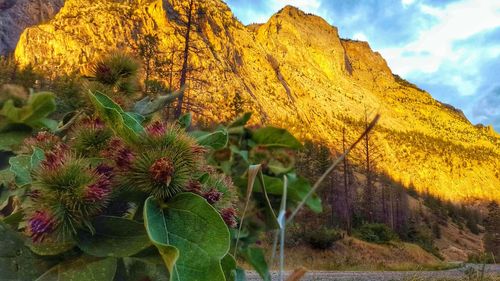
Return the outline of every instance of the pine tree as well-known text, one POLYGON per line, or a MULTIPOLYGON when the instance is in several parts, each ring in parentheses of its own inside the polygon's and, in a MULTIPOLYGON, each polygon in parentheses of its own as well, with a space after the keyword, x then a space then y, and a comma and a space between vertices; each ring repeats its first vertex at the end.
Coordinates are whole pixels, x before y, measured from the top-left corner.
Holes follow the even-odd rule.
POLYGON ((492 254, 495 258, 496 261, 500 260, 500 206, 495 202, 493 202, 488 205, 488 216, 484 222, 485 228, 484 243, 485 251, 492 254))

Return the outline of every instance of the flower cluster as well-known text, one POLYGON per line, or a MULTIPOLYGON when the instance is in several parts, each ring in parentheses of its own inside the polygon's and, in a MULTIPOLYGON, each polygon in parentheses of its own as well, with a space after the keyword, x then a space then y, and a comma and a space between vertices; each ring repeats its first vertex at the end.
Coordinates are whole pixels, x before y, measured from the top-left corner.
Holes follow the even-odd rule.
POLYGON ((123 215, 130 205, 119 196, 124 192, 141 192, 145 197, 152 196, 165 202, 180 192, 192 192, 206 199, 220 214, 229 227, 237 226, 236 213, 234 208, 235 196, 233 184, 230 178, 218 172, 206 164, 205 155, 206 149, 200 145, 182 129, 175 125, 168 125, 161 122, 153 122, 145 128, 144 134, 136 141, 128 141, 117 136, 97 118, 84 118, 70 132, 64 143, 59 137, 45 133, 40 134, 26 142, 26 147, 32 151, 36 147, 44 149, 44 158, 33 172, 33 181, 30 193, 31 206, 28 211, 26 232, 31 236, 34 242, 41 242, 47 237, 58 240, 72 240, 80 229, 92 230, 91 222, 94 217, 104 214, 116 213, 118 208, 123 215))
POLYGON ((105 125, 99 118, 90 118, 86 117, 79 121, 79 125, 73 128, 69 134, 70 144, 77 154, 87 157, 94 157, 98 156, 102 149, 106 147, 112 137, 112 131, 108 128, 105 125))
POLYGON ((51 236, 56 239, 71 240, 79 229, 90 226, 91 219, 102 212, 110 201, 113 193, 112 175, 108 167, 102 166, 93 167, 87 159, 75 155, 74 151, 62 143, 57 143, 52 146, 52 149, 45 152, 45 158, 33 172, 33 181, 30 193, 31 204, 28 210, 27 223, 27 232, 35 242, 41 242, 46 236, 51 236))

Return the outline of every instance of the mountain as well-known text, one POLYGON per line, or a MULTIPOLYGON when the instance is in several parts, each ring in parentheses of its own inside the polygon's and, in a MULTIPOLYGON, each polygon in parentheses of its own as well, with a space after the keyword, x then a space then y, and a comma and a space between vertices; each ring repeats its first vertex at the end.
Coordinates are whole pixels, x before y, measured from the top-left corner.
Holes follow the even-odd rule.
POLYGON ((0 0, 0 54, 8 54, 14 50, 21 34, 25 28, 32 26, 51 19, 59 10, 64 5, 64 0, 40 0, 36 1, 32 0, 0 0))
MULTIPOLYGON (((227 121, 235 116, 235 100, 246 110, 255 111, 253 123, 266 123, 287 128, 300 138, 323 142, 338 152, 341 145, 341 134, 343 123, 347 125, 347 137, 351 142, 361 133, 365 116, 379 112, 382 116, 380 122, 371 138, 378 151, 377 167, 379 171, 406 185, 451 200, 500 199, 500 136, 486 127, 472 125, 459 110, 433 99, 431 95, 392 73, 383 57, 371 49, 369 43, 339 38, 338 29, 321 18, 288 6, 271 17, 267 23, 245 26, 235 18, 226 4, 219 0, 197 2, 195 28, 191 35, 191 41, 196 50, 190 53, 192 77, 186 99, 200 118, 211 121, 227 121)), ((15 50, 15 56, 22 65, 32 64, 35 68, 57 75, 79 69, 83 72, 100 56, 115 50, 132 51, 142 34, 156 34, 159 39, 159 57, 170 58, 177 67, 181 65, 181 49, 184 39, 186 1, 163 0, 66 0, 65 5, 53 19, 24 31, 15 50)), ((352 159, 361 163, 360 149, 353 153, 352 159)), ((173 81, 180 80, 175 72, 173 81)))

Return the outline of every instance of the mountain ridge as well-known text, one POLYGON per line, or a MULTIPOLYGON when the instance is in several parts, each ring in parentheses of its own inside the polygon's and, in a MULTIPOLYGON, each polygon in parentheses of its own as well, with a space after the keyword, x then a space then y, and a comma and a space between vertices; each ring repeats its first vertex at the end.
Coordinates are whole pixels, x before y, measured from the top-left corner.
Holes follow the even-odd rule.
MULTIPOLYGON (((341 130, 347 120, 351 121, 347 137, 351 141, 360 133, 364 114, 382 113, 382 119, 373 137, 383 154, 377 169, 408 186, 413 185, 421 192, 428 191, 445 199, 457 200, 484 199, 500 199, 500 155, 500 135, 479 126, 474 126, 457 111, 436 100, 428 93, 393 74, 382 56, 370 48, 369 43, 339 38, 338 29, 319 17, 307 14, 292 6, 287 6, 274 15, 264 24, 245 26, 237 20, 224 2, 217 0, 206 0, 199 8, 203 10, 192 38, 200 51, 192 54, 190 61, 194 68, 203 70, 197 78, 209 82, 200 86, 192 82, 186 98, 194 105, 190 108, 209 121, 225 122, 234 117, 231 101, 239 94, 245 110, 257 112, 254 124, 263 122, 287 128, 300 138, 323 142, 338 152, 341 130)), ((24 31, 15 50, 15 57, 23 65, 32 64, 38 69, 56 74, 63 74, 75 69, 83 70, 98 57, 117 49, 131 52, 137 34, 156 34, 160 39, 160 49, 164 54, 182 42, 182 9, 187 5, 185 1, 150 0, 108 1, 67 0, 64 6, 52 20, 24 31)))

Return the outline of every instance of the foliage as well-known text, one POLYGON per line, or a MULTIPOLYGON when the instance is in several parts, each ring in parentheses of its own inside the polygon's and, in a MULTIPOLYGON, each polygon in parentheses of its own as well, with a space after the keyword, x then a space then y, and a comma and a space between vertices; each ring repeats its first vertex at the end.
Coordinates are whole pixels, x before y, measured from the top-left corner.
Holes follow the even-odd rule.
POLYGON ((354 236, 365 241, 375 243, 387 243, 394 240, 397 240, 397 235, 390 228, 383 224, 373 223, 375 224, 365 224, 358 228, 354 232, 354 236))
POLYGON ((319 227, 321 228, 311 230, 307 232, 305 238, 308 243, 314 248, 323 250, 327 249, 331 247, 335 241, 342 239, 342 233, 337 229, 331 229, 324 227, 319 227))
POLYGON ((489 253, 493 256, 496 261, 500 260, 500 209, 499 205, 495 202, 491 202, 488 206, 488 215, 485 221, 485 234, 483 239, 484 241, 485 252, 489 253))
MULTIPOLYGON (((311 185, 293 173, 293 150, 301 144, 286 131, 275 128, 264 130, 249 129, 246 125, 250 115, 245 115, 228 126, 209 131, 185 132, 191 123, 191 115, 184 116, 176 123, 168 124, 158 119, 156 112, 173 99, 149 107, 147 117, 126 110, 107 95, 97 91, 89 94, 94 110, 72 115, 72 122, 64 121, 65 130, 58 130, 58 136, 44 130, 25 140, 10 161, 10 169, 2 172, 2 184, 10 188, 0 195, 13 198, 4 202, 19 202, 2 211, 9 215, 1 220, 28 236, 23 246, 28 253, 39 255, 42 261, 53 261, 43 274, 37 273, 40 280, 50 280, 56 276, 79 280, 112 280, 119 277, 127 281, 139 277, 165 279, 165 272, 169 272, 169 280, 234 280, 241 277, 243 271, 238 268, 230 252, 248 260, 264 276, 268 276, 268 268, 262 249, 253 246, 261 231, 276 228, 273 206, 277 205, 283 186, 274 185, 281 175, 288 175, 291 183, 291 207, 309 191, 311 185), (238 195, 249 191, 253 210, 238 234, 234 228, 238 225, 236 206, 238 195), (266 185, 270 186, 272 200, 276 205, 270 205, 266 185), (219 156, 224 152, 230 152, 228 162, 219 156), (252 164, 259 169, 248 169, 252 164), (242 241, 237 248, 238 237, 242 241)), ((29 133, 42 127, 39 121, 55 110, 53 94, 38 94, 48 101, 29 100, 24 107, 17 107, 9 100, 5 113, 12 119, 31 126, 29 133)), ((321 210, 320 200, 314 198, 308 203, 313 209, 321 210)), ((124 61, 114 61, 118 66, 124 61)))
MULTIPOLYGON (((47 92, 41 92, 39 93, 32 93, 26 98, 20 95, 7 95, 5 100, 0 100, 0 150, 5 150, 10 151, 14 149, 28 136, 35 130, 43 128, 55 130, 59 123, 47 117, 55 111, 56 107, 54 94, 47 92)), ((22 89, 12 88, 13 91, 22 91, 22 89)))

